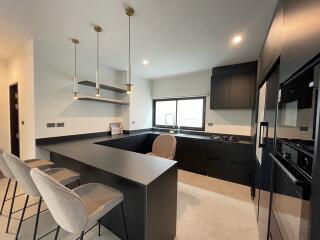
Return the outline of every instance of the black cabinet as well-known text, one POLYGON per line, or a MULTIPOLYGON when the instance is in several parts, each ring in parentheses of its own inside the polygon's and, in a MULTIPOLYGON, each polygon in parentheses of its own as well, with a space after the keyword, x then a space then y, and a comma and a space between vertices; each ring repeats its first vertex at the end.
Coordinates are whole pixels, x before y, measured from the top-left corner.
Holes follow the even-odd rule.
POLYGON ((221 142, 208 142, 208 176, 219 178, 225 180, 247 185, 249 185, 251 181, 252 160, 253 146, 250 144, 233 143, 221 142))
POLYGON ((229 99, 230 97, 230 82, 228 78, 227 81, 225 76, 212 76, 211 80, 211 84, 210 103, 210 108, 213 109, 217 109, 221 108, 222 109, 226 109, 230 107, 229 99))
POLYGON ((272 68, 281 54, 282 38, 283 16, 283 11, 282 0, 278 0, 277 6, 274 15, 273 19, 263 46, 259 56, 258 65, 258 82, 261 83, 265 79, 272 68))
POLYGON ((177 137, 177 147, 175 160, 179 162, 178 163, 179 168, 190 171, 202 174, 207 174, 207 142, 206 140, 186 138, 184 137, 177 137))
POLYGON ((320 12, 320 0, 283 0, 283 41, 281 53, 280 78, 280 82, 284 82, 297 71, 306 64, 314 57, 320 53, 320 24, 319 20, 320 12))
POLYGON ((212 73, 211 83, 210 104, 210 109, 248 109, 252 108, 254 104, 255 94, 255 87, 257 66, 257 62, 248 62, 250 63, 245 63, 221 67, 213 68, 212 73))

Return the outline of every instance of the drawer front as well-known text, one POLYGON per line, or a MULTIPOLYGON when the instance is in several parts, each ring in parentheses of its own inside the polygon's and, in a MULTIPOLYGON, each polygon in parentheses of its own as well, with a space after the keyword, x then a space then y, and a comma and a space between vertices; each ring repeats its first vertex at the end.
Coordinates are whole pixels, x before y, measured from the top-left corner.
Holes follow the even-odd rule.
POLYGON ((208 161, 208 175, 212 177, 215 177, 221 179, 238 183, 242 184, 249 185, 250 181, 250 170, 248 166, 243 164, 236 163, 225 161, 222 160, 209 158, 208 161))
POLYGON ((232 143, 216 142, 218 143, 209 143, 208 146, 208 157, 210 158, 222 160, 237 163, 247 164, 251 164, 251 145, 232 143))

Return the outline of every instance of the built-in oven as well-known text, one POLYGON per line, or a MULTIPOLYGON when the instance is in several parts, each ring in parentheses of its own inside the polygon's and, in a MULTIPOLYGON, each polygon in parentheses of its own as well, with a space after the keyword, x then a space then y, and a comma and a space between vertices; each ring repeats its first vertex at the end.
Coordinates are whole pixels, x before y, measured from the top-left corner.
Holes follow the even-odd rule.
POLYGON ((308 240, 309 238, 310 204, 311 180, 291 165, 279 155, 269 154, 273 160, 272 177, 272 187, 271 194, 272 198, 271 217, 274 217, 274 221, 270 220, 270 232, 269 239, 276 240, 308 240))
POLYGON ((278 95, 278 108, 276 132, 276 152, 300 170, 311 179, 312 163, 314 152, 314 144, 316 123, 316 119, 319 84, 319 64, 309 67, 309 68, 281 86, 278 95))

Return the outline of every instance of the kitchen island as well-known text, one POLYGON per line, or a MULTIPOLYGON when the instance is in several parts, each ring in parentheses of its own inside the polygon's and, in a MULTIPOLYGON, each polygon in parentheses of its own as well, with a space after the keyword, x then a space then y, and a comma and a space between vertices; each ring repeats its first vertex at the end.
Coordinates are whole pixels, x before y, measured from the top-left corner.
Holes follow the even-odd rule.
MULTIPOLYGON (((70 138, 68 139, 58 138, 53 141, 38 141, 37 146, 50 152, 50 159, 59 167, 65 167, 77 171, 81 174, 81 183, 97 182, 102 183, 120 190, 124 195, 124 199, 123 206, 130 240, 173 240, 176 234, 177 200, 177 162, 157 157, 119 149, 101 144, 116 139, 128 137, 130 135, 110 136, 93 136, 82 139, 70 138)), ((124 240, 125 238, 125 229, 120 207, 116 207, 105 216, 102 220, 102 224, 124 240)))

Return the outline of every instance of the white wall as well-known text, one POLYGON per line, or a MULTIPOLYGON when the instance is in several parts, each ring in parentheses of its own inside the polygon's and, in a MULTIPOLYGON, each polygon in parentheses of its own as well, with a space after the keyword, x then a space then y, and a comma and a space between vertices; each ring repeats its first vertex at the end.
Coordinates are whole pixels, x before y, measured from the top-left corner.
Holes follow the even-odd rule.
POLYGON ((2 59, 0 59, 0 147, 6 151, 10 151, 10 138, 9 133, 10 135, 9 126, 9 85, 8 72, 8 68, 7 61, 2 59))
POLYGON ((202 71, 158 79, 153 80, 153 99, 162 98, 177 97, 200 96, 206 96, 206 124, 205 131, 209 132, 230 134, 247 135, 251 135, 251 110, 210 110, 210 98, 211 70, 202 71), (213 123, 213 126, 208 126, 208 123, 213 123))
MULTIPOLYGON (((132 93, 127 97, 130 102, 130 106, 124 106, 123 109, 124 124, 124 128, 129 130, 144 129, 152 127, 152 81, 139 76, 132 74, 132 82, 133 86, 132 89, 132 93)), ((124 72, 122 76, 124 82, 126 78, 126 72, 124 72)))
POLYGON ((33 49, 33 40, 30 40, 23 46, 14 54, 8 59, 8 68, 9 84, 18 83, 19 107, 19 120, 20 142, 20 156, 24 159, 31 158, 35 158, 35 120, 34 97, 34 72, 33 49), (24 125, 20 124, 24 120, 24 125))
MULTIPOLYGON (((69 135, 98 132, 109 131, 109 123, 114 122, 123 121, 121 106, 107 103, 79 101, 73 99, 73 83, 74 61, 74 54, 72 45, 69 47, 56 46, 42 41, 35 40, 35 94, 36 138, 40 138, 69 135), (47 122, 57 123, 62 121, 66 126, 62 128, 47 128, 47 122)), ((78 80, 88 80, 95 81, 95 76, 96 62, 82 57, 81 56, 81 45, 79 46, 78 69, 78 80)), ((117 71, 113 69, 101 66, 101 83, 107 83, 124 87, 121 77, 121 72, 117 71)), ((90 87, 79 85, 79 90, 80 94, 95 96, 95 89, 90 87)), ((121 98, 120 94, 117 94, 102 90, 102 97, 121 98)))

